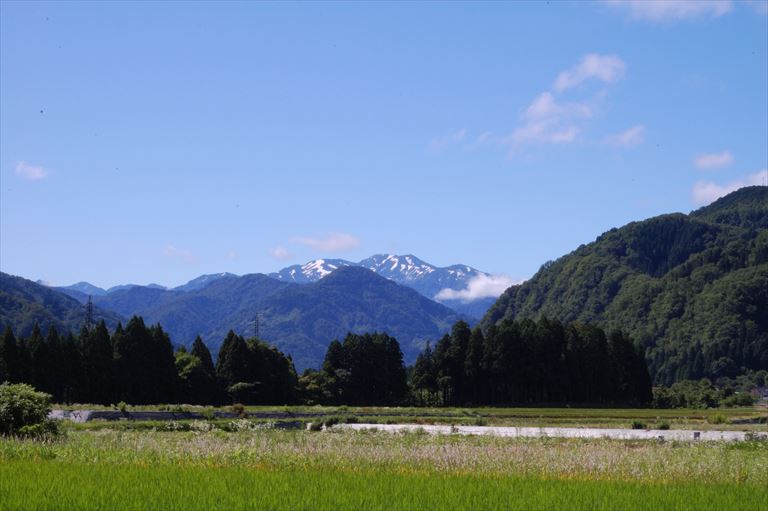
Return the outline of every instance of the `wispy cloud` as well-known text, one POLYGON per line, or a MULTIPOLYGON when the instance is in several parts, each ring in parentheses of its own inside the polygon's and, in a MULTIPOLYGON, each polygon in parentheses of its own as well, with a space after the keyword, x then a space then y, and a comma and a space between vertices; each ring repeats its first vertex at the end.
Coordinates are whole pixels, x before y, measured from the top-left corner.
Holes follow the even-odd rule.
POLYGON ((290 260, 293 256, 287 249, 281 246, 277 246, 269 250, 269 255, 276 259, 281 260, 290 260))
POLYGON ((166 257, 183 262, 189 264, 197 263, 197 259, 190 250, 177 247, 174 245, 169 243, 163 248, 163 253, 166 257))
MULTIPOLYGON (((592 53, 583 56, 573 67, 558 74, 550 90, 544 90, 533 99, 519 116, 517 123, 510 132, 504 133, 483 132, 470 138, 466 128, 449 135, 432 140, 430 147, 434 150, 441 150, 451 144, 464 143, 465 149, 477 149, 481 147, 507 147, 511 156, 524 146, 539 145, 564 145, 578 141, 598 112, 610 86, 623 77, 627 67, 624 61, 616 55, 603 55, 592 53), (602 87, 598 92, 586 93, 578 86, 590 81, 599 82, 602 87), (564 100, 561 94, 567 91, 576 98, 564 100)), ((606 138, 605 142, 626 147, 642 143, 645 127, 637 124, 625 132, 606 138)))
POLYGON ((636 125, 620 133, 608 136, 605 141, 611 145, 622 147, 630 147, 638 145, 644 142, 645 132, 645 127, 642 125, 636 125))
POLYGON ((309 237, 297 237, 293 238, 294 242, 307 246, 316 251, 327 252, 340 252, 350 250, 356 248, 360 245, 360 240, 351 234, 343 233, 330 233, 325 236, 317 238, 309 237))
POLYGON ((227 259, 234 260, 238 258, 239 256, 236 250, 229 250, 226 255, 227 259))
POLYGON ((694 159, 695 166, 700 169, 714 169, 724 167, 732 164, 734 160, 732 153, 727 150, 719 153, 710 153, 697 155, 694 159))
POLYGON ((559 74, 555 82, 553 87, 555 91, 561 92, 579 85, 588 80, 597 80, 608 84, 613 83, 623 77, 626 67, 625 63, 619 58, 613 55, 601 55, 592 53, 584 56, 576 66, 559 74))
POLYGON ((733 2, 729 0, 604 0, 605 3, 614 8, 627 12, 632 19, 655 22, 669 22, 703 17, 708 18, 717 18, 730 12, 733 8, 733 2))
POLYGON ((31 165, 24 161, 19 161, 15 168, 15 174, 25 179, 33 181, 45 179, 48 175, 48 172, 44 168, 40 166, 31 165))
POLYGON ((590 118, 593 114, 593 107, 587 102, 558 103, 551 92, 543 92, 533 100, 521 117, 521 123, 503 142, 515 147, 525 144, 538 143, 567 143, 575 140, 580 130, 576 123, 580 120, 590 118))
POLYGON ((480 274, 469 280, 465 289, 459 290, 455 290, 447 288, 443 289, 435 295, 435 299, 442 300, 459 300, 463 302, 470 302, 478 299, 491 297, 495 298, 499 296, 509 287, 520 282, 514 280, 506 275, 490 275, 480 274))
POLYGON ((445 150, 448 146, 460 143, 465 140, 467 133, 467 128, 463 128, 455 132, 441 137, 436 138, 431 141, 429 147, 431 151, 438 152, 445 150))
POLYGON ((713 182, 709 182, 701 181, 695 184, 692 191, 693 200, 696 204, 701 205, 709 204, 715 200, 745 186, 752 186, 765 184, 768 177, 768 169, 764 169, 755 173, 723 185, 720 185, 713 182))

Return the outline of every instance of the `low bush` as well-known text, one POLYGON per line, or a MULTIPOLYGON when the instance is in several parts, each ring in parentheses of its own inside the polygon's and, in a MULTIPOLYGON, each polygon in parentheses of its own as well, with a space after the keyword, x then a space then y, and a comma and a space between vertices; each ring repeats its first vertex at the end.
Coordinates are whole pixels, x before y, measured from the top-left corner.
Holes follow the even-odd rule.
POLYGON ((716 415, 708 416, 707 421, 711 424, 726 424, 729 422, 728 420, 724 415, 720 414, 714 414, 716 415))
POLYGON ((631 429, 638 430, 643 429, 647 429, 647 426, 645 422, 638 420, 634 420, 631 424, 631 429))
POLYGON ((330 416, 323 419, 322 418, 322 423, 324 424, 326 428, 329 428, 333 426, 342 422, 342 417, 336 416, 330 416))
POLYGON ((28 384, 15 384, 3 383, 0 387, 0 435, 9 436, 23 436, 37 438, 49 437, 58 435, 60 430, 56 422, 48 418, 51 410, 51 395, 38 391, 28 384))
POLYGON ((237 414, 238 417, 242 418, 246 416, 245 406, 243 404, 239 403, 234 403, 230 408, 233 413, 237 414))

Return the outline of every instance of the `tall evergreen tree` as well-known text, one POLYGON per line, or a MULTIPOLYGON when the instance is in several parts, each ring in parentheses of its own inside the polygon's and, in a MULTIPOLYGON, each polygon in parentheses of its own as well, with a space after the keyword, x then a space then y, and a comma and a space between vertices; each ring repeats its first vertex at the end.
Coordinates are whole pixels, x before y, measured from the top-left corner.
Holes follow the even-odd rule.
POLYGON ((80 334, 80 347, 82 355, 82 361, 84 376, 84 386, 83 390, 84 398, 87 402, 106 404, 112 402, 112 395, 114 391, 113 356, 111 340, 105 323, 102 319, 94 329, 80 334))
POLYGON ((243 338, 230 330, 220 348, 216 366, 216 374, 224 389, 238 383, 252 383, 252 379, 249 366, 249 355, 248 348, 243 338))
POLYGON ((20 359, 17 341, 10 326, 7 325, 0 340, 0 359, 5 371, 3 381, 8 381, 12 383, 16 383, 21 381, 20 372, 20 359))

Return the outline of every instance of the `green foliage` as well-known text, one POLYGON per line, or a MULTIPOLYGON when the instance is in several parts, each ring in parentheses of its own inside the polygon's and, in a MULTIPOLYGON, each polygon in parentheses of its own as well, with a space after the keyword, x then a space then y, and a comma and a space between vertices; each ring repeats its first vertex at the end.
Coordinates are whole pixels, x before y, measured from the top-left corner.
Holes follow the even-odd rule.
MULTIPOLYGON (((83 311, 82 304, 75 299, 53 289, 20 277, 12 276, 0 271, 0 325, 12 327, 16 334, 23 337, 29 336, 36 324, 44 333, 53 325, 59 332, 79 331, 83 321, 83 311)), ((110 327, 114 327, 121 318, 118 314, 97 307, 94 311, 95 320, 105 320, 110 327)))
POLYGON ((348 333, 342 344, 336 340, 329 345, 322 370, 317 374, 312 371, 305 371, 301 381, 308 386, 304 388, 303 393, 325 404, 375 405, 394 405, 402 403, 407 399, 408 391, 403 355, 396 339, 384 333, 362 334, 348 333))
POLYGON ((638 420, 634 420, 631 424, 631 429, 638 430, 642 430, 647 429, 647 425, 645 422, 638 420))
POLYGON ((0 435, 34 436, 32 437, 53 436, 58 433, 58 427, 47 418, 50 410, 51 395, 35 390, 32 386, 25 384, 16 384, 2 383, 0 387, 0 435))
POLYGON ((658 386, 653 388, 653 406, 659 408, 711 408, 721 406, 752 406, 757 399, 750 393, 753 389, 765 386, 768 378, 768 371, 762 371, 749 371, 735 378, 718 378, 714 383, 708 379, 679 381, 668 387, 664 386, 658 386))
POLYGON ((478 405, 562 403, 643 404, 651 401, 651 384, 643 356, 626 335, 619 331, 613 332, 607 337, 601 328, 575 323, 567 325, 544 318, 537 322, 531 320, 507 321, 490 327, 485 335, 478 327, 472 332, 464 321, 457 323, 450 334, 439 340, 433 353, 428 346, 418 358, 411 377, 414 400, 417 404, 454 405, 478 405))
POLYGON ((722 414, 715 414, 713 415, 708 417, 707 421, 711 424, 726 424, 729 422, 727 418, 722 414))
POLYGON ((506 319, 550 317, 565 322, 579 321, 597 324, 608 330, 623 329, 645 350, 654 382, 668 385, 679 380, 736 376, 750 370, 768 369, 768 188, 748 187, 737 191, 690 215, 663 215, 606 232, 595 241, 543 266, 531 280, 506 290, 482 321, 483 330, 506 319))

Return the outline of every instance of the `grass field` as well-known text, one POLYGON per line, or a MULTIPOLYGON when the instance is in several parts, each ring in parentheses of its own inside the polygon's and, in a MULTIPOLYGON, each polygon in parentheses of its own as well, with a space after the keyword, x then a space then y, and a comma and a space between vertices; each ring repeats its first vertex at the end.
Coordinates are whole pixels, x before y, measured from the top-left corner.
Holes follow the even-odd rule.
POLYGON ((538 439, 515 439, 331 431, 319 432, 275 430, 243 422, 239 432, 208 431, 204 422, 196 423, 196 431, 135 431, 104 428, 95 430, 70 429, 63 440, 47 443, 7 439, 0 440, 0 509, 365 509, 768 509, 768 442, 717 443, 687 443, 635 441, 538 439))

